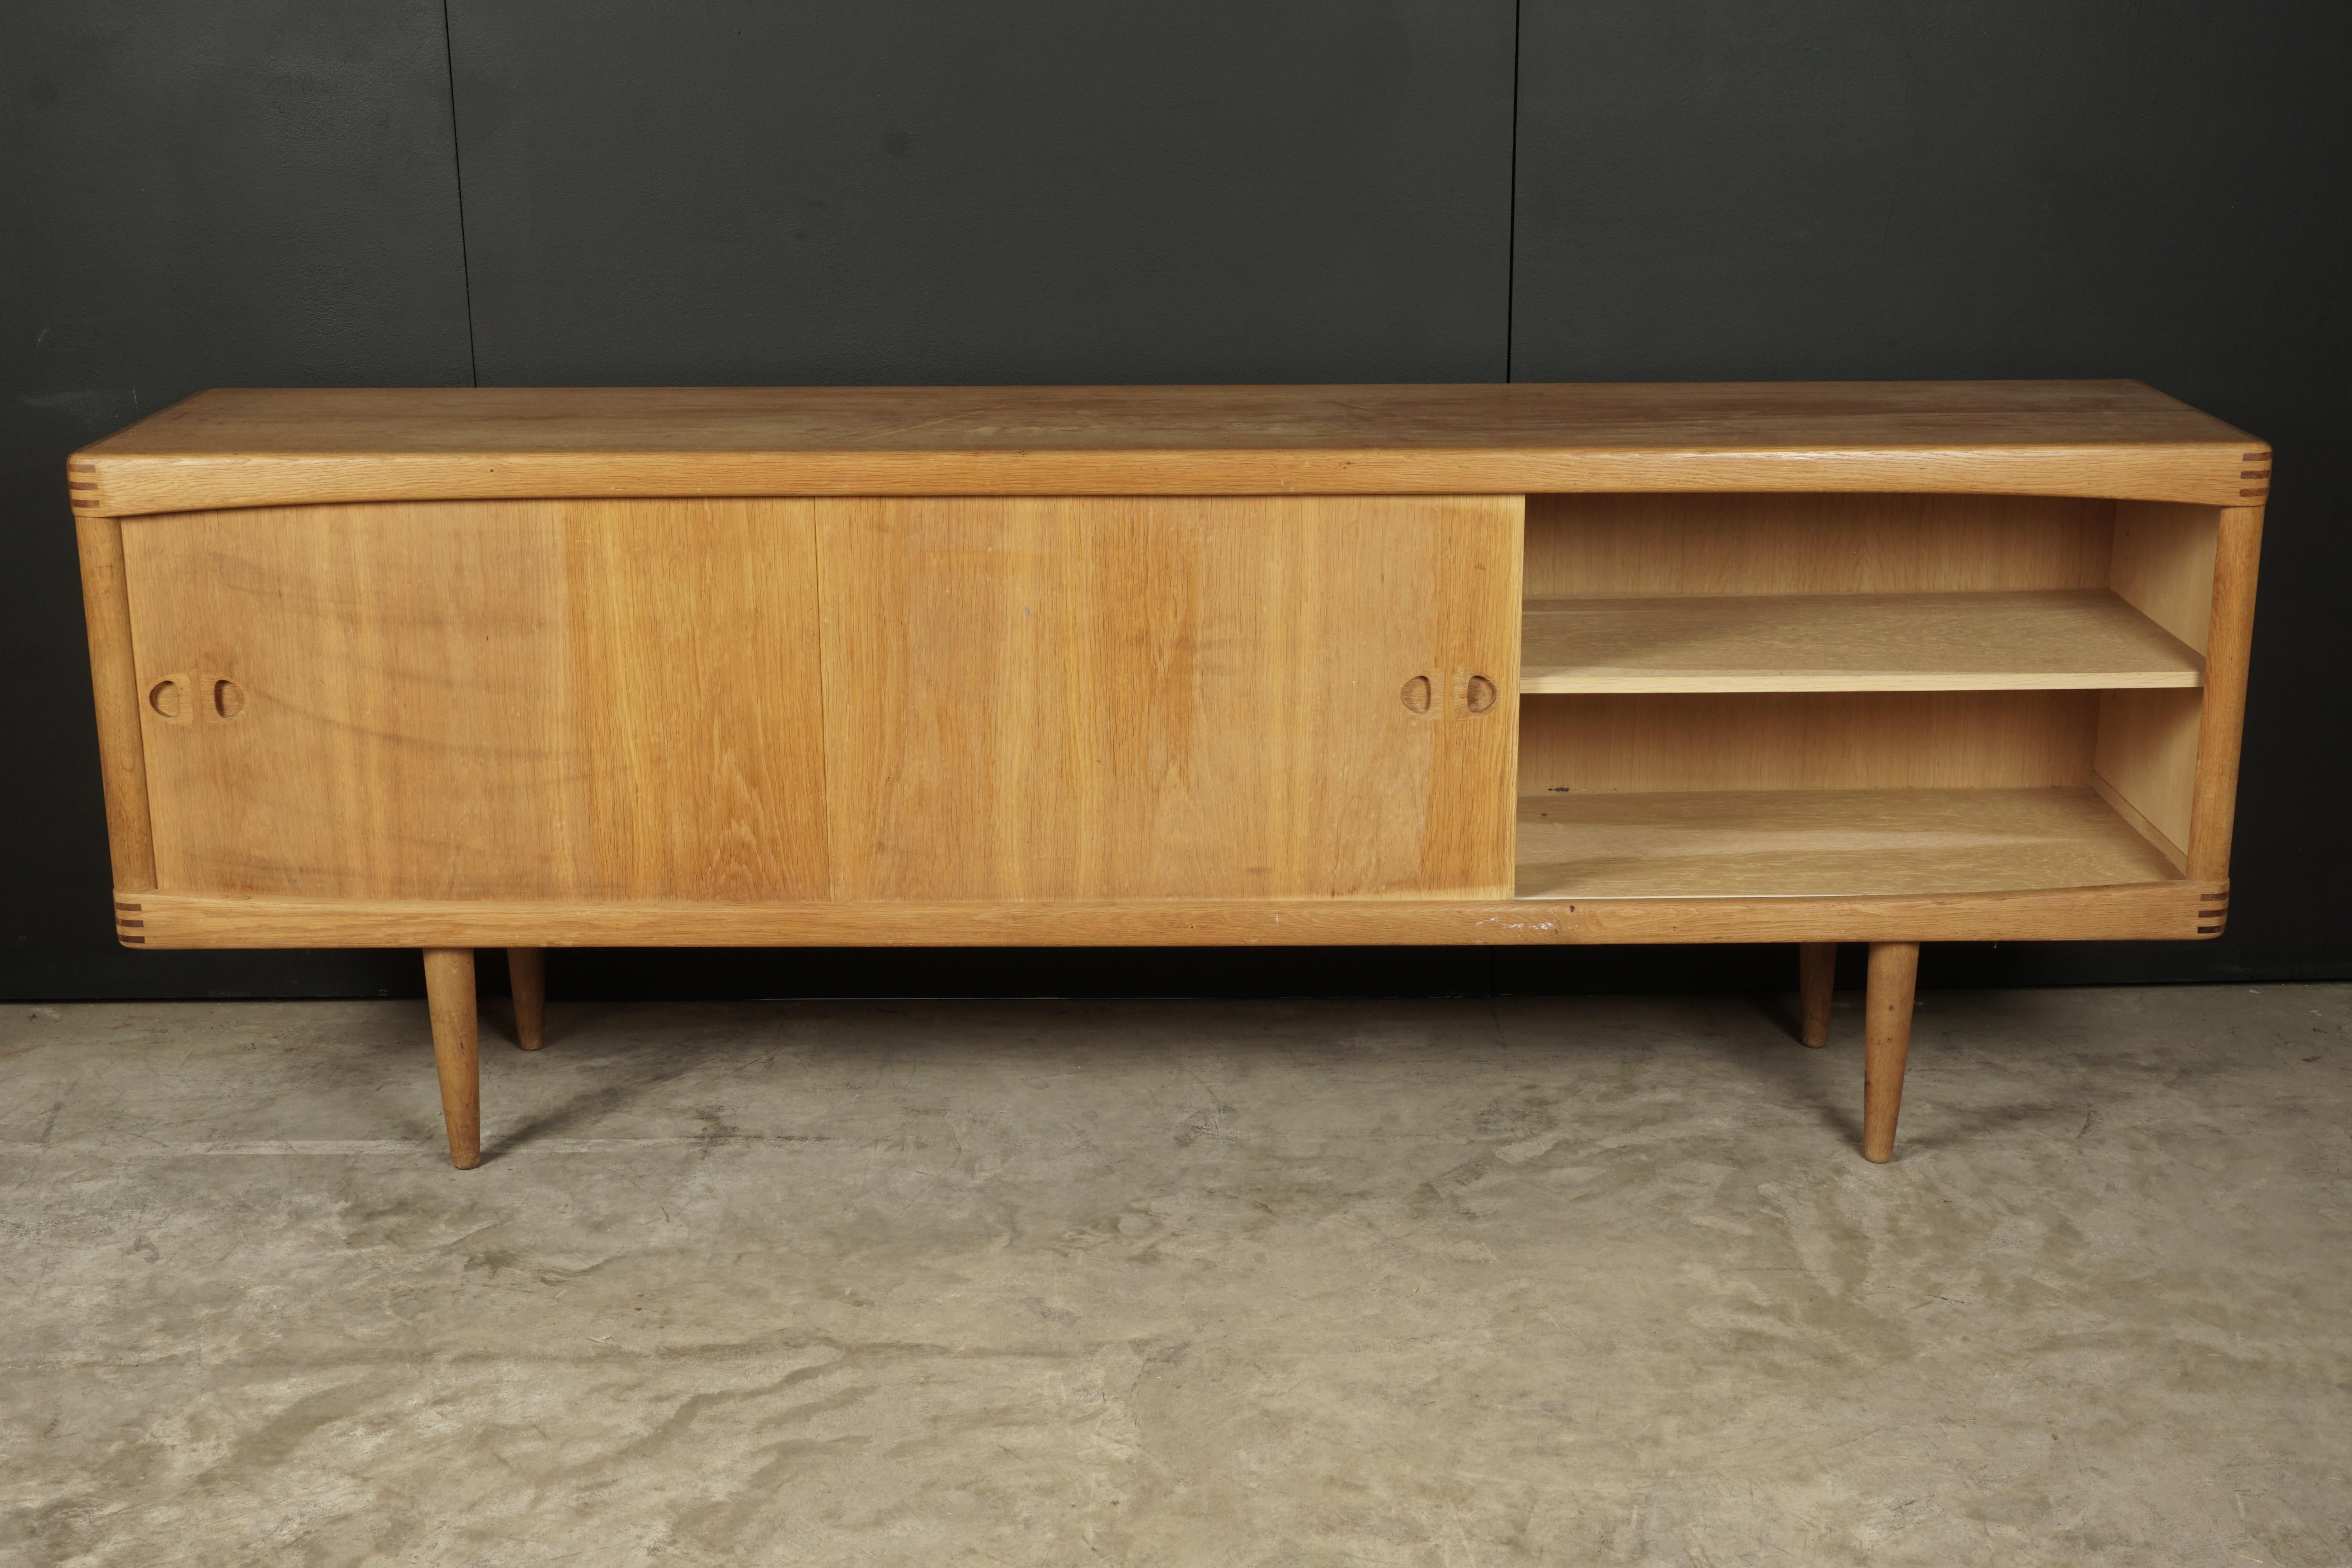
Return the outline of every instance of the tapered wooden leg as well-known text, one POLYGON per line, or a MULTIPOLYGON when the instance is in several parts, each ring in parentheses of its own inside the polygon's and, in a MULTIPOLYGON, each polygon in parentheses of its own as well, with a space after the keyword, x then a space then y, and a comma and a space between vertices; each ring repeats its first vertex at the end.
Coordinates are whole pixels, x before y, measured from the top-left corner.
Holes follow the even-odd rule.
POLYGON ((518 1040, 520 1049, 536 1050, 544 1045, 545 976, 544 950, 536 948, 510 948, 507 950, 518 1040))
POLYGON ((474 1169, 480 1160, 478 1017, 474 952, 466 948, 430 948, 423 951, 436 1067, 452 1163, 458 1169, 474 1169))
POLYGON ((1806 1047, 1820 1047, 1826 1044, 1832 1000, 1837 944, 1827 942, 1800 944, 1801 1013, 1800 1039, 1806 1047))
POLYGON ((1893 1154, 1911 1030, 1919 948, 1916 942, 1878 942, 1870 945, 1865 1009, 1866 1016, 1864 1154, 1873 1163, 1887 1163, 1893 1154))

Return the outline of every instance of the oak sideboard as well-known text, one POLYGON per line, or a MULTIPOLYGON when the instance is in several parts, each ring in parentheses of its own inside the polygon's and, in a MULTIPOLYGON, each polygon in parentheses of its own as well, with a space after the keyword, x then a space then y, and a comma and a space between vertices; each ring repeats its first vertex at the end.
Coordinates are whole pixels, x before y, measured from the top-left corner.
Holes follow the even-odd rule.
POLYGON ((2135 382, 1255 387, 226 390, 200 394, 71 458, 120 940, 134 947, 421 948, 452 1161, 480 1159, 474 951, 509 949, 520 1045, 541 1044, 548 946, 1790 942, 1798 946, 1804 1042, 1825 1040, 1836 943, 1868 943, 1863 1154, 1891 1157, 1922 942, 2209 938, 2222 930, 2256 561, 2272 456, 2265 444, 2135 382))

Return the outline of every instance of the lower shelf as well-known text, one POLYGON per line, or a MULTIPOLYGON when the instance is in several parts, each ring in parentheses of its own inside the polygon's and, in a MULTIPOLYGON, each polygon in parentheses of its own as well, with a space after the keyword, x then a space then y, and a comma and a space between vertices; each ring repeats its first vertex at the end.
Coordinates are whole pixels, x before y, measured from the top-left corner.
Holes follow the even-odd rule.
POLYGON ((2089 788, 1701 791, 1550 793, 1524 795, 1518 808, 1517 896, 1522 899, 1906 895, 2084 888, 2180 880, 2171 862, 2089 788))

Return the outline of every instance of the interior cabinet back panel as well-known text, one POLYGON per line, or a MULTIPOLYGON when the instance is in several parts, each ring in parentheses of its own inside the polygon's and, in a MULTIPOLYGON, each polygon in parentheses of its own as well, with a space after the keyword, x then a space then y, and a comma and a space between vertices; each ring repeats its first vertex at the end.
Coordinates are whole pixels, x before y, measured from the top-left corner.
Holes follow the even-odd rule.
POLYGON ((814 517, 807 501, 705 500, 425 503, 286 508, 135 519, 122 527, 159 884, 166 889, 396 899, 607 898, 740 900, 824 898, 826 887, 814 517))
POLYGON ((890 499, 828 502, 821 540, 826 591, 824 650, 835 896, 844 900, 940 900, 1507 896, 1512 880, 1514 711, 1517 671, 1522 503, 1517 497, 890 499))
POLYGON ((2101 692, 2043 690, 1536 695, 1523 700, 1519 779, 1524 791, 2030 788, 2086 785, 2090 781, 2101 692))
POLYGON ((1540 495, 1528 498, 1527 582, 1530 597, 1654 595, 1937 593, 2106 587, 2116 503, 2096 499, 1970 494, 1798 493, 1611 493, 1540 495))

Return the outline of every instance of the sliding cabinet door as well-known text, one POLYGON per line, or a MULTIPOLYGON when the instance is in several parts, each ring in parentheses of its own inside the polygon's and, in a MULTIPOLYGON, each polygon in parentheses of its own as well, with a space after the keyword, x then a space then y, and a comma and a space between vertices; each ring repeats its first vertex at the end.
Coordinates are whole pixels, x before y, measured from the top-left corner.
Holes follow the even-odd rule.
POLYGON ((1510 889, 1522 503, 1518 498, 1164 498, 845 500, 821 503, 827 793, 835 897, 845 900, 1021 900, 1508 896, 1510 889))
POLYGON ((787 900, 826 897, 813 502, 635 500, 436 503, 285 508, 138 519, 123 528, 158 880, 163 889, 383 899, 645 899, 787 900))

